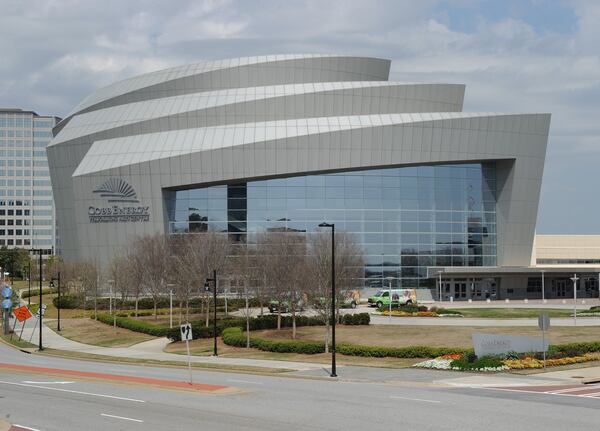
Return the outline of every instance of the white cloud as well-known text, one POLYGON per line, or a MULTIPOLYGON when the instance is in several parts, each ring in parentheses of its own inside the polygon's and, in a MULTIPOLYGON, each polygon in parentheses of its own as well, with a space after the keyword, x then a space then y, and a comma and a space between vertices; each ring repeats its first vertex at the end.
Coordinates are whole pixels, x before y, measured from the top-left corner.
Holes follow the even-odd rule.
MULTIPOLYGON (((27 2, 0 0, 0 38, 3 42, 3 57, 0 63, 0 94, 3 106, 16 106, 62 116, 97 87, 137 74, 207 58, 223 58, 256 54, 294 52, 339 52, 378 56, 393 59, 392 78, 400 80, 459 82, 467 84, 465 110, 552 112, 553 116, 545 183, 555 185, 564 180, 564 164, 598 156, 600 145, 599 105, 600 93, 600 58, 598 54, 600 35, 600 1, 570 0, 576 19, 570 32, 544 30, 519 18, 519 14, 499 19, 475 15, 469 19, 476 21, 469 31, 457 30, 448 12, 437 9, 438 0, 386 0, 332 0, 178 1, 144 0, 89 2, 70 0, 31 0, 27 2)), ((540 221, 551 230, 560 228, 560 218, 554 214, 558 198, 545 185, 541 207, 554 209, 540 221)), ((474 0, 462 0, 458 4, 462 7, 478 6, 474 0)), ((583 225, 598 229, 597 220, 583 225)), ((578 180, 576 171, 570 184, 578 180)), ((543 0, 536 7, 547 7, 543 0)), ((589 180, 580 173, 582 182, 589 180)))

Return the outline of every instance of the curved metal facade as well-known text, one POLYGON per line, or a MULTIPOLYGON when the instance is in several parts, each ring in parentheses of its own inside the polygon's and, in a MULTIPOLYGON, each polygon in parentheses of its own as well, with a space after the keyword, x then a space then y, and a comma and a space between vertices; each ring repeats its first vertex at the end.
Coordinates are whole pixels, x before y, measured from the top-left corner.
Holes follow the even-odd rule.
POLYGON ((61 253, 68 259, 97 259, 103 263, 135 235, 169 231, 169 202, 176 190, 281 178, 412 166, 493 163, 495 170, 496 263, 500 266, 528 265, 531 255, 550 119, 550 114, 491 114, 462 112, 464 85, 388 82, 390 61, 371 58, 324 55, 294 55, 257 57, 201 63, 138 76, 99 90, 80 103, 55 129, 56 136, 47 149, 57 212, 61 253))

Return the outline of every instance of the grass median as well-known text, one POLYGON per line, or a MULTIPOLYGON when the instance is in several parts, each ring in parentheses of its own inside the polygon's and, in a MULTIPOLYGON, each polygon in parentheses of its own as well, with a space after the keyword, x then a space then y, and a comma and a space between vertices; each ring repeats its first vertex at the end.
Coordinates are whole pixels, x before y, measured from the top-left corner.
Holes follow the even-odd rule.
MULTIPOLYGON (((71 340, 82 343, 92 345, 103 347, 127 347, 156 338, 149 335, 121 328, 114 328, 101 322, 88 318, 73 318, 71 319, 61 319, 61 330, 60 335, 71 340)), ((51 321, 46 324, 51 329, 57 331, 57 321, 51 321)))

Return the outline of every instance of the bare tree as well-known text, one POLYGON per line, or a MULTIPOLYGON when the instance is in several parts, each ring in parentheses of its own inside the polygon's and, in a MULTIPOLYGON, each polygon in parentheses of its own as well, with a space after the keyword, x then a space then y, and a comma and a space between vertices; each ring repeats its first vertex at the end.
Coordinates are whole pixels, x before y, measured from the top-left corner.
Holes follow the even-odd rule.
POLYGON ((257 275, 261 275, 257 271, 257 257, 256 248, 251 245, 239 245, 241 246, 235 247, 228 260, 228 265, 229 271, 233 276, 243 287, 243 294, 245 301, 245 307, 241 314, 245 317, 246 323, 246 347, 250 348, 250 324, 251 312, 249 306, 249 295, 251 284, 256 281, 257 275))
POLYGON ((136 239, 134 245, 135 266, 140 273, 142 284, 153 300, 154 318, 157 319, 157 303, 159 299, 167 291, 170 257, 169 237, 161 234, 154 234, 136 239))
POLYGON ((143 253, 141 249, 143 245, 138 241, 134 241, 126 251, 126 256, 127 264, 130 274, 130 293, 133 297, 135 302, 135 317, 138 317, 139 303, 139 298, 144 294, 145 288, 145 263, 142 257, 143 253))
MULTIPOLYGON (((331 317, 331 283, 332 255, 331 234, 327 232, 320 232, 310 236, 309 255, 307 269, 307 274, 311 281, 311 304, 326 325, 325 340, 325 348, 328 353, 331 317)), ((344 232, 337 232, 335 238, 336 320, 339 315, 339 308, 345 301, 352 290, 359 287, 364 265, 362 255, 362 251, 351 234, 344 232)))
POLYGON ((178 299, 181 303, 186 302, 186 311, 189 307, 189 299, 195 289, 199 288, 201 293, 202 307, 206 313, 206 326, 209 327, 210 312, 210 301, 211 295, 202 288, 206 279, 212 276, 213 271, 221 272, 226 263, 226 259, 229 253, 230 245, 227 234, 211 231, 175 237, 172 242, 173 279, 176 283, 178 299))
POLYGON ((101 281, 101 274, 99 268, 95 262, 88 261, 86 262, 82 262, 79 267, 82 288, 84 295, 83 301, 85 302, 87 297, 93 296, 94 306, 94 319, 97 319, 97 302, 99 294, 99 288, 101 281))
POLYGON ((195 289, 199 289, 203 285, 205 277, 204 271, 197 267, 199 259, 199 254, 203 253, 202 235, 181 235, 174 238, 172 244, 172 279, 175 285, 175 295, 179 305, 179 320, 181 324, 183 307, 185 304, 185 320, 189 321, 189 302, 193 294, 195 289))
MULTIPOLYGON (((132 277, 131 264, 127 256, 121 253, 116 253, 111 260, 108 269, 109 276, 113 283, 115 295, 119 295, 121 302, 121 308, 130 297, 132 289, 132 277)), ((115 309, 117 309, 117 305, 115 300, 115 309)))
POLYGON ((302 299, 305 286, 306 245, 305 236, 294 232, 269 232, 260 236, 260 247, 262 256, 266 263, 266 276, 272 297, 278 302, 278 329, 281 329, 281 313, 283 306, 287 304, 292 316, 292 338, 296 338, 296 317, 299 305, 302 299))

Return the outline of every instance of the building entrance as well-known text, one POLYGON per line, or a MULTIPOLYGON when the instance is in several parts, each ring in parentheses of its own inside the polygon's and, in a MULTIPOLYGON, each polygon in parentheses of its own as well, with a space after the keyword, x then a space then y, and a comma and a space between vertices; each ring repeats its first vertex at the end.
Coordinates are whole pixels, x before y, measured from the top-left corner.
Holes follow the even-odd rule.
POLYGON ((565 280, 556 280, 555 287, 556 285, 556 296, 559 297, 566 297, 567 295, 567 281, 565 280))

